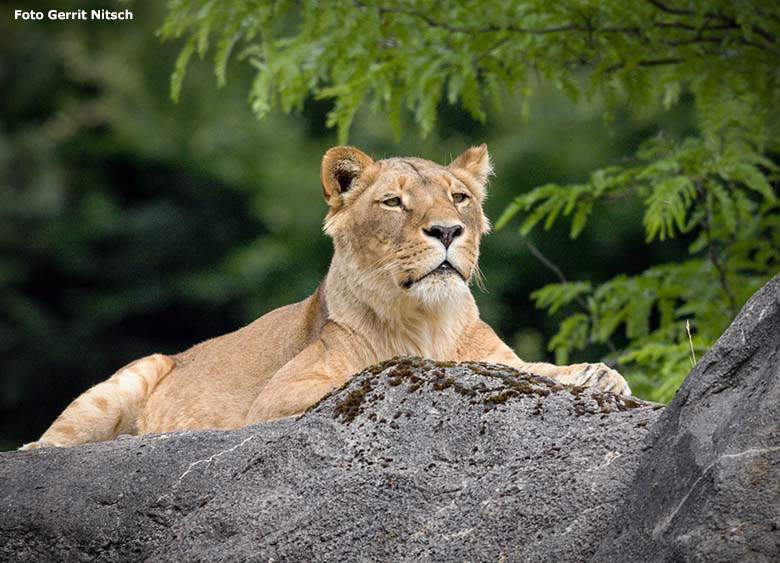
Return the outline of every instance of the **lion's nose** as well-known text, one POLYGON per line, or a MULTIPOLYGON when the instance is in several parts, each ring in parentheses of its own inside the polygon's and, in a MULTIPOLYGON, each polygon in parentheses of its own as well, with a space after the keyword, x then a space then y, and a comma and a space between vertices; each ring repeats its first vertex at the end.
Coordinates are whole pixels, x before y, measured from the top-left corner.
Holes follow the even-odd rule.
POLYGON ((464 229, 462 225, 446 226, 438 225, 434 225, 423 229, 425 234, 441 241, 445 248, 445 249, 449 247, 455 238, 459 236, 463 233, 464 229))

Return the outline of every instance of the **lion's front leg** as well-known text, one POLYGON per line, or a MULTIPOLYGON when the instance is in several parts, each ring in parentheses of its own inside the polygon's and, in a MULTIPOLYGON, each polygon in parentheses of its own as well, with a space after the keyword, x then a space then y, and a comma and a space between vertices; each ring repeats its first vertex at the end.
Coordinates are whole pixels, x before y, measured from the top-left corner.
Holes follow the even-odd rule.
POLYGON ((557 380, 564 384, 594 387, 600 390, 625 395, 631 395, 631 390, 623 376, 615 370, 602 363, 582 363, 566 366, 557 366, 546 364, 551 367, 546 374, 542 374, 557 380))
POLYGON ((466 333, 464 341, 464 353, 462 359, 473 359, 493 363, 505 364, 526 372, 554 379, 564 384, 589 386, 605 391, 626 395, 630 395, 631 391, 625 379, 616 371, 601 363, 590 364, 584 363, 562 366, 546 363, 530 363, 522 361, 495 333, 485 322, 479 321, 466 333), (479 353, 484 349, 488 353, 479 353))
POLYGON ((354 344, 360 337, 331 322, 325 326, 319 338, 307 347, 275 373, 256 398, 246 415, 245 424, 250 424, 298 415, 316 403, 330 392, 342 386, 357 372, 374 362, 375 358, 359 353, 361 347, 354 344))
POLYGON ((285 370, 279 377, 275 376, 258 396, 253 403, 245 419, 245 424, 251 424, 299 415, 326 395, 343 384, 347 380, 338 380, 317 372, 300 372, 294 374, 285 370))
POLYGON ((624 395, 632 395, 629 385, 620 373, 603 363, 584 363, 562 366, 546 363, 526 363, 513 354, 514 358, 503 358, 495 361, 499 363, 504 363, 517 369, 556 380, 565 385, 576 385, 593 387, 599 390, 624 395))

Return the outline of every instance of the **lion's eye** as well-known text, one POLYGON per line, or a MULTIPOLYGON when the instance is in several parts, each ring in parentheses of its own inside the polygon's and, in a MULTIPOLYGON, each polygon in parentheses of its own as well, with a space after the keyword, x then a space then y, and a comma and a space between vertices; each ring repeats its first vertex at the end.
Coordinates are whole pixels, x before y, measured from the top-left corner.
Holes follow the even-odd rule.
POLYGON ((389 207, 397 207, 401 206, 401 199, 398 197, 393 197, 382 201, 383 204, 389 207))
POLYGON ((467 200, 469 196, 464 193, 456 193, 452 194, 453 201, 457 204, 461 203, 467 200))

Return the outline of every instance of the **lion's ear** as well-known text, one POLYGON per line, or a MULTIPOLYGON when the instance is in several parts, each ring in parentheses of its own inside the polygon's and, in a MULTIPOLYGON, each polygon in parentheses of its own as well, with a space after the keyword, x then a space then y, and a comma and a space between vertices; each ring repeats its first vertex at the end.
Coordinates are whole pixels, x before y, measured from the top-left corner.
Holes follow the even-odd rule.
POLYGON ((466 171, 484 186, 487 182, 488 177, 492 174, 493 170, 486 144, 484 143, 477 147, 473 147, 468 149, 452 161, 448 167, 451 169, 460 168, 466 171))
POLYGON ((353 186, 356 179, 360 177, 364 170, 374 162, 372 158, 356 148, 348 146, 339 146, 328 149, 323 158, 321 168, 321 182, 324 196, 329 205, 333 206, 338 198, 334 197, 349 191, 353 186))

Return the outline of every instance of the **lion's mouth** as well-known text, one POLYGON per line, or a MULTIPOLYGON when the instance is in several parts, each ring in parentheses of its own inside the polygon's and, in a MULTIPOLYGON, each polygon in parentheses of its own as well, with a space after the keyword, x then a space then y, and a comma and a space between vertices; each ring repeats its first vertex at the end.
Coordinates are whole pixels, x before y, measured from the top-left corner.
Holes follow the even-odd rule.
POLYGON ((417 279, 408 279, 402 283, 403 289, 408 289, 416 283, 432 275, 438 274, 441 275, 449 274, 450 272, 454 272, 466 282, 465 278, 461 272, 451 264, 448 260, 444 260, 440 265, 417 279))

